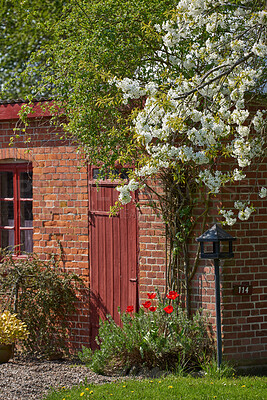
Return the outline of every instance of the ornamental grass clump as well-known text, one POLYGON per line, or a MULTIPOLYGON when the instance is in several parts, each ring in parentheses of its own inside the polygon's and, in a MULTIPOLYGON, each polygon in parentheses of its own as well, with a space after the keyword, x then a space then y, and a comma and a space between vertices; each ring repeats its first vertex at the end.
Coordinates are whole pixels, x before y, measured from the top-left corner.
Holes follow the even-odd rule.
POLYGON ((0 344, 3 345, 10 345, 15 343, 16 341, 25 340, 28 338, 29 332, 27 328, 26 324, 19 319, 17 318, 16 314, 12 314, 7 310, 0 314, 0 344))
POLYGON ((208 333, 208 321, 200 312, 195 313, 192 318, 188 318, 187 313, 179 306, 179 295, 172 290, 165 299, 161 300, 159 295, 156 301, 156 294, 148 293, 148 300, 144 302, 138 312, 133 313, 133 306, 128 306, 125 312, 120 312, 122 327, 115 323, 111 316, 107 316, 107 321, 100 321, 99 335, 96 340, 100 348, 94 352, 86 348, 79 354, 81 360, 87 363, 95 372, 107 374, 121 371, 133 367, 149 369, 156 367, 161 369, 174 371, 183 368, 188 370, 200 367, 203 362, 209 360, 214 352, 213 342, 208 333))

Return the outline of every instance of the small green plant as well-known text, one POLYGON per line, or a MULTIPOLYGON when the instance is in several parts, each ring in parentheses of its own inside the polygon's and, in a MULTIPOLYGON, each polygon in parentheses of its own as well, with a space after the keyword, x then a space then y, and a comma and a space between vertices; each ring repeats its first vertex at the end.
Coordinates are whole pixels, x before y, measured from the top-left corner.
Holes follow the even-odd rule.
POLYGON ((37 255, 31 254, 24 258, 14 258, 12 254, 8 252, 2 251, 1 255, 0 276, 0 304, 2 311, 9 310, 17 314, 19 319, 25 322, 30 333, 27 338, 22 344, 22 350, 26 350, 28 354, 51 357, 57 355, 63 355, 68 353, 68 344, 70 324, 69 318, 76 310, 78 288, 82 287, 82 280, 76 275, 63 272, 53 257, 48 261, 41 261, 37 255))
POLYGON ((209 378, 213 379, 230 378, 234 376, 235 370, 233 366, 226 362, 223 362, 220 367, 221 368, 218 368, 217 361, 213 358, 208 362, 204 362, 202 365, 202 369, 204 372, 206 377, 209 378))
POLYGON ((6 310, 1 314, 0 315, 0 344, 8 345, 13 344, 18 340, 26 340, 29 334, 26 324, 16 317, 16 314, 13 314, 6 310))
POLYGON ((200 366, 204 359, 210 359, 213 353, 213 343, 207 332, 207 319, 198 312, 191 319, 187 317, 186 313, 179 305, 179 295, 175 292, 171 291, 163 301, 158 297, 157 305, 151 305, 157 293, 148 293, 148 300, 142 304, 143 307, 137 313, 133 313, 133 306, 128 306, 126 312, 120 314, 123 327, 118 326, 109 315, 106 321, 100 321, 100 327, 97 342, 100 348, 94 352, 85 348, 79 353, 79 357, 91 367, 95 372, 107 374, 134 366, 150 369, 156 367, 173 371, 183 368, 188 370, 200 366))

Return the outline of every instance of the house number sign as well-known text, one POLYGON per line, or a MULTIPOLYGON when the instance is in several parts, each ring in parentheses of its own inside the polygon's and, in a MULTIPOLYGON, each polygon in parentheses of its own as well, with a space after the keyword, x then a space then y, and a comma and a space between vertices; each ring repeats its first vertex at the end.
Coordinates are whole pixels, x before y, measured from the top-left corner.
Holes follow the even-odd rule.
POLYGON ((235 285, 233 288, 233 293, 236 295, 251 295, 252 293, 252 286, 250 285, 235 285))

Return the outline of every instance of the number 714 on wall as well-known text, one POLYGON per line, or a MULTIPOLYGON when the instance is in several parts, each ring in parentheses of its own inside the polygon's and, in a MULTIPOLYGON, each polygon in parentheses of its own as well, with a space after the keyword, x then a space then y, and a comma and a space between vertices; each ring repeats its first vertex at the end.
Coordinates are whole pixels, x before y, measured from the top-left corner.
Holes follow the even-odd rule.
POLYGON ((236 295, 251 295, 252 293, 252 286, 250 285, 235 285, 233 288, 233 293, 236 295))

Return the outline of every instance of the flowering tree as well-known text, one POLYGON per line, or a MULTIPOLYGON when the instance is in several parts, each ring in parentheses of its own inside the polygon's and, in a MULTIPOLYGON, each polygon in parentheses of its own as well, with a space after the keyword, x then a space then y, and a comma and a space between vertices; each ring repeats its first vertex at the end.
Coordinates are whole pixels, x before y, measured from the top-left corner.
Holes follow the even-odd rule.
MULTIPOLYGON (((223 186, 240 181, 246 177, 246 168, 255 162, 259 164, 266 153, 265 109, 260 105, 255 113, 249 107, 264 96, 265 88, 267 48, 266 43, 267 14, 264 1, 232 0, 180 0, 165 22, 155 23, 155 15, 162 18, 162 9, 172 5, 172 1, 158 2, 148 9, 147 3, 139 0, 138 9, 127 2, 106 2, 105 18, 101 20, 103 9, 101 2, 94 2, 90 6, 78 1, 79 6, 63 20, 50 60, 43 69, 45 87, 50 84, 53 97, 63 106, 69 122, 63 126, 79 140, 93 163, 99 162, 112 167, 119 161, 123 164, 134 160, 135 168, 128 182, 118 187, 120 204, 124 205, 131 201, 131 193, 155 178, 162 181, 164 192, 158 195, 160 210, 166 223, 170 246, 168 286, 172 289, 180 290, 177 277, 181 271, 185 277, 185 286, 187 291, 197 264, 190 265, 187 245, 197 220, 194 216, 194 208, 200 203, 204 205, 203 216, 208 214, 209 197, 219 195, 223 186), (229 168, 222 168, 223 161, 229 168), (79 29, 73 21, 79 21, 79 29), (84 21, 88 21, 89 31, 84 21), (134 16, 138 12, 138 21, 134 16)), ((221 208, 220 212, 225 224, 232 225, 239 219, 247 220, 253 211, 249 198, 247 202, 236 201, 230 209, 221 208)), ((267 187, 255 187, 261 198, 267 196, 267 187)))
MULTIPOLYGON (((163 169, 170 169, 179 182, 185 170, 188 178, 189 169, 194 182, 205 184, 211 194, 218 194, 221 187, 229 182, 242 180, 245 176, 244 169, 255 159, 259 160, 265 153, 266 147, 264 110, 259 110, 252 117, 249 107, 256 94, 265 89, 265 80, 267 48, 265 44, 267 17, 267 11, 252 12, 245 4, 241 6, 231 5, 225 0, 214 1, 204 0, 180 0, 171 20, 155 27, 158 33, 158 38, 162 43, 162 47, 158 54, 158 60, 152 64, 146 62, 146 68, 154 71, 155 78, 144 85, 137 75, 136 79, 113 80, 114 84, 122 90, 124 102, 145 96, 146 100, 144 107, 133 114, 133 125, 136 135, 136 141, 143 145, 143 158, 135 172, 133 179, 127 184, 118 188, 122 205, 127 203, 131 200, 130 192, 137 189, 143 180, 157 174, 163 169), (220 167, 222 157, 237 161, 235 166, 231 171, 221 172, 220 167)), ((238 217, 243 220, 248 218, 251 212, 251 207, 239 203, 234 206, 239 210, 238 217)), ((234 224, 233 212, 221 211, 229 225, 234 224)), ((264 198, 267 194, 267 188, 261 188, 259 195, 264 198)))
MULTIPOLYGON (((160 46, 153 61, 145 60, 143 66, 137 71, 134 78, 114 79, 109 82, 121 91, 124 104, 128 104, 131 99, 144 98, 144 106, 132 112, 132 128, 135 134, 135 141, 141 152, 140 160, 128 183, 118 187, 120 203, 125 204, 131 200, 131 193, 153 177, 160 177, 165 185, 165 196, 160 196, 161 209, 168 226, 171 242, 170 272, 169 283, 173 287, 177 275, 175 254, 182 256, 181 265, 185 265, 185 271, 187 286, 195 269, 189 266, 187 244, 196 220, 192 218, 196 201, 195 193, 201 186, 206 198, 201 200, 208 205, 208 198, 219 194, 222 187, 235 181, 240 181, 246 177, 246 168, 254 162, 259 164, 266 153, 266 135, 265 110, 259 106, 257 112, 251 112, 251 104, 265 92, 266 64, 267 49, 266 42, 267 13, 264 7, 252 10, 250 1, 239 2, 223 0, 180 0, 171 18, 155 28, 160 46), (153 79, 144 82, 142 74, 144 70, 153 72, 153 79), (229 165, 222 169, 222 162, 229 165)), ((232 225, 239 219, 244 220, 248 219, 253 211, 253 207, 248 198, 247 202, 236 201, 231 209, 224 209, 223 204, 220 212, 225 224, 232 225)), ((267 187, 254 187, 260 197, 267 197, 267 187)))

